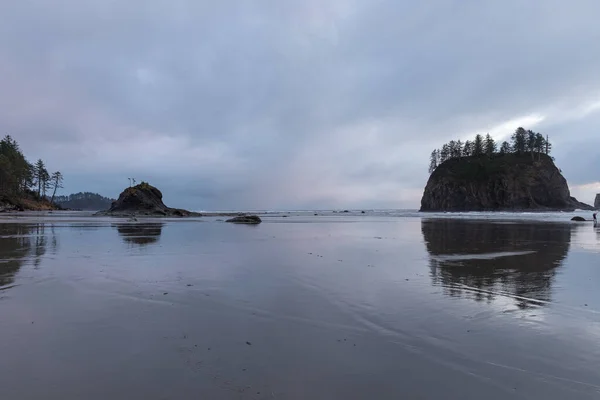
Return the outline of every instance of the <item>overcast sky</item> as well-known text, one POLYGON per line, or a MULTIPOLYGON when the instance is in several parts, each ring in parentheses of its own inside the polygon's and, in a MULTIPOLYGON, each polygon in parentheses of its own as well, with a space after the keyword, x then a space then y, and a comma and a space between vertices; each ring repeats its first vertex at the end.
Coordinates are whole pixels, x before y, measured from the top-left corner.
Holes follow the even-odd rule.
POLYGON ((198 210, 332 208, 418 208, 426 180, 429 152, 449 140, 490 132, 499 140, 521 126, 549 135, 554 144, 554 155, 574 194, 582 201, 593 202, 593 195, 600 190, 600 3, 596 0, 514 0, 494 1, 454 0, 407 1, 399 0, 218 0, 5 0, 0 3, 0 130, 13 135, 31 161, 42 157, 51 171, 60 170, 65 177, 65 192, 92 191, 116 198, 132 176, 161 188, 167 205, 198 210))

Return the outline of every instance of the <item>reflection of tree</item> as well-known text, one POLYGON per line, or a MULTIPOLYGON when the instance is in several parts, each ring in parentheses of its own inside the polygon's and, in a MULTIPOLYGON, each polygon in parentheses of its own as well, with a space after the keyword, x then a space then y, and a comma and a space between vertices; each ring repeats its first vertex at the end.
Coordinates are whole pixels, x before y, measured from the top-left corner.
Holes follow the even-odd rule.
MULTIPOLYGON (((0 224, 0 287, 12 284, 16 274, 25 263, 32 258, 34 266, 38 267, 45 252, 47 241, 44 224, 35 224, 31 225, 21 224, 0 224)), ((53 246, 57 246, 57 241, 52 230, 52 239, 53 246)))
POLYGON ((42 256, 45 254, 47 241, 45 234, 45 225, 41 224, 37 224, 33 229, 35 239, 34 252, 35 257, 34 260, 34 265, 36 269, 39 268, 41 261, 42 256))
POLYGON ((163 223, 145 223, 143 224, 117 224, 115 225, 124 242, 134 245, 143 246, 157 242, 162 232, 163 223))
POLYGON ((423 220, 422 231, 427 249, 430 254, 430 274, 434 284, 442 286, 449 296, 469 297, 479 301, 484 300, 493 301, 499 291, 515 297, 519 307, 527 307, 539 301, 549 301, 556 268, 561 265, 569 250, 571 235, 571 226, 563 224, 499 223, 456 220, 423 220))

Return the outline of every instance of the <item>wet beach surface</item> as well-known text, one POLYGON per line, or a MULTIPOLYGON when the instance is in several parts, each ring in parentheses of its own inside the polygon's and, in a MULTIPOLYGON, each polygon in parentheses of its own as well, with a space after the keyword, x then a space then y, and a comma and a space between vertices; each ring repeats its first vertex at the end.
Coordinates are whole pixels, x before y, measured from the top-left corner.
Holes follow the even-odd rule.
POLYGON ((443 399, 450 398, 473 399, 591 399, 600 397, 600 293, 600 232, 589 224, 437 218, 349 216, 305 217, 266 217, 260 226, 230 225, 211 219, 137 221, 83 218, 16 219, 0 224, 0 386, 3 399, 177 399, 200 398, 239 399, 443 399))

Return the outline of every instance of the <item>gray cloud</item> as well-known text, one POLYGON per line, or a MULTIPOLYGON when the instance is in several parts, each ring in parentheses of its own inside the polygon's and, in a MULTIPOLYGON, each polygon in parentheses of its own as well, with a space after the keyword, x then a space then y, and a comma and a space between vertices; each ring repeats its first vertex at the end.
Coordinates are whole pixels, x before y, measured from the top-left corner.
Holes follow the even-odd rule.
POLYGON ((158 185, 171 205, 201 209, 339 207, 417 207, 425 179, 429 150, 450 139, 480 132, 509 133, 525 117, 536 116, 529 127, 550 134, 556 144, 555 157, 573 186, 589 185, 579 193, 591 197, 600 161, 593 151, 600 143, 594 131, 600 110, 589 107, 600 100, 600 53, 595 51, 600 35, 596 20, 600 5, 590 0, 568 4, 559 0, 487 2, 440 0, 427 2, 335 0, 236 2, 134 0, 123 2, 59 0, 52 3, 36 0, 26 2, 11 1, 0 7, 0 36, 11 39, 0 42, 0 128, 16 137, 30 158, 43 157, 52 169, 60 169, 66 177, 66 191, 92 190, 116 197, 130 175, 158 185))

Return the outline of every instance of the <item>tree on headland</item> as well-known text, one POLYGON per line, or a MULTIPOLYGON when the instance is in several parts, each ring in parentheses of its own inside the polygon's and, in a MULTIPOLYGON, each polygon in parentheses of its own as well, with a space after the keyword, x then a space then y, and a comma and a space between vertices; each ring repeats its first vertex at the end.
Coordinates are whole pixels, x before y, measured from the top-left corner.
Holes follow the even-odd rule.
POLYGON ((51 175, 51 179, 50 181, 52 192, 53 190, 52 196, 50 202, 53 203, 58 188, 63 188, 62 184, 63 180, 63 176, 62 176, 61 172, 57 171, 51 175))
POLYGON ((13 202, 20 198, 27 197, 40 199, 51 187, 51 178, 47 170, 44 162, 40 159, 34 165, 27 161, 18 144, 10 135, 6 135, 0 142, 0 197, 9 202, 13 202))
POLYGON ((34 177, 38 190, 38 196, 41 197, 42 195, 45 196, 45 193, 48 188, 48 183, 50 179, 50 176, 42 159, 38 159, 34 167, 34 177))
POLYGON ((463 143, 461 140, 452 140, 445 144, 438 150, 434 150, 431 154, 429 172, 431 173, 439 166, 445 162, 452 159, 461 158, 478 157, 485 156, 490 158, 504 155, 513 154, 523 155, 530 152, 533 161, 541 160, 541 153, 549 155, 552 146, 548 139, 541 134, 520 127, 510 136, 510 142, 504 140, 499 148, 493 138, 489 133, 484 137, 478 133, 475 137, 473 141, 467 140, 463 143))

